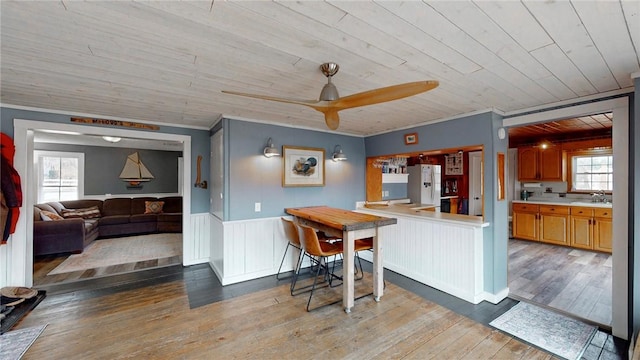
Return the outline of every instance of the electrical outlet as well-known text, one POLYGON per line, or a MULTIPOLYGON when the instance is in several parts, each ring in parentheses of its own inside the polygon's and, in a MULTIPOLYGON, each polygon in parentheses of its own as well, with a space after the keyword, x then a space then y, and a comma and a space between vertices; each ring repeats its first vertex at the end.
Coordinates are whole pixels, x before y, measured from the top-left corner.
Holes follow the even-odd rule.
POLYGON ((261 204, 260 202, 256 202, 255 205, 255 212, 260 212, 261 210, 261 204))

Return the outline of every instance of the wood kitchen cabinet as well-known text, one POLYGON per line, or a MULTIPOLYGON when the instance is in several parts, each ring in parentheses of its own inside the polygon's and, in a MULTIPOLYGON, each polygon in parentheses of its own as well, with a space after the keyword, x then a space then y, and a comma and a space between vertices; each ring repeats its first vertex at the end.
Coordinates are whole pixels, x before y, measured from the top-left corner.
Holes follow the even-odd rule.
POLYGON ((513 203, 513 214, 512 223, 513 237, 520 239, 524 239, 538 241, 539 225, 538 226, 539 209, 539 205, 531 204, 513 203))
POLYGON ((539 224, 540 228, 539 237, 539 241, 559 245, 569 245, 569 217, 570 211, 568 206, 550 205, 539 205, 539 224))
POLYGON ((576 248, 608 252, 612 251, 612 208, 575 206, 531 204, 525 203, 513 203, 513 214, 512 225, 514 238, 537 241, 576 248))
POLYGON ((593 234, 594 250, 602 251, 612 253, 612 239, 613 235, 612 220, 612 209, 606 208, 594 208, 594 227, 593 234))
POLYGON ((605 208, 572 207, 570 219, 570 246, 578 248, 589 249, 606 252, 612 252, 612 209, 605 208))
POLYGON ((522 147, 518 148, 518 181, 566 181, 566 171, 565 169, 566 155, 559 146, 551 146, 545 149, 538 147, 522 147))

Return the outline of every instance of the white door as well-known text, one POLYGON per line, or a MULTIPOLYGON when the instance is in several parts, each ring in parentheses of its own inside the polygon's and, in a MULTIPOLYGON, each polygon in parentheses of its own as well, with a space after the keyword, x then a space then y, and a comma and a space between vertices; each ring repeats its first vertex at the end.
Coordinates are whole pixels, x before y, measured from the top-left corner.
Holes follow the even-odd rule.
POLYGON ((482 216, 483 187, 482 180, 482 151, 478 151, 474 152, 469 152, 469 215, 482 216))

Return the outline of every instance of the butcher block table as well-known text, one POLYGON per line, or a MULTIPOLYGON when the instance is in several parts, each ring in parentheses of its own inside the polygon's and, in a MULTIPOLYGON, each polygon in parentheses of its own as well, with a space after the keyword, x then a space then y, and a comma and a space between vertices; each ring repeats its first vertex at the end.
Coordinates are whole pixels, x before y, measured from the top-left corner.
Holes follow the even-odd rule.
POLYGON ((322 231, 329 235, 340 237, 343 241, 343 305, 345 312, 349 313, 354 305, 354 272, 355 240, 373 237, 373 293, 375 301, 379 301, 383 293, 383 272, 382 249, 382 240, 378 233, 379 227, 396 224, 398 219, 367 214, 341 209, 324 206, 311 206, 313 207, 285 208, 286 213, 292 215, 298 223, 309 226, 322 231))

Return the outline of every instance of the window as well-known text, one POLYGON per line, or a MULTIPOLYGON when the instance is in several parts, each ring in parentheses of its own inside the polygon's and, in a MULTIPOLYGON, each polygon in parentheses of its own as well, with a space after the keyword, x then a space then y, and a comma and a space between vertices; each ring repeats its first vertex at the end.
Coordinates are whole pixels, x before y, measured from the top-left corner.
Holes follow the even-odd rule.
POLYGON ((54 201, 73 200, 80 199, 84 193, 84 154, 80 153, 41 151, 35 151, 34 156, 38 177, 38 203, 54 201))
POLYGON ((587 192, 604 190, 610 192, 613 188, 613 157, 610 151, 604 152, 586 152, 582 152, 569 154, 570 158, 571 176, 571 191, 580 192, 587 192))

